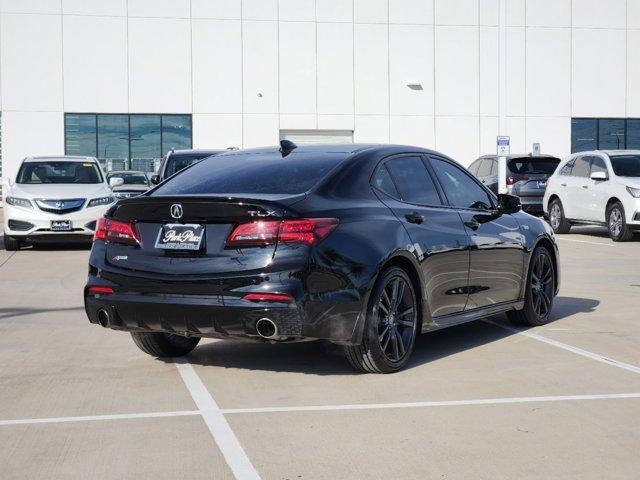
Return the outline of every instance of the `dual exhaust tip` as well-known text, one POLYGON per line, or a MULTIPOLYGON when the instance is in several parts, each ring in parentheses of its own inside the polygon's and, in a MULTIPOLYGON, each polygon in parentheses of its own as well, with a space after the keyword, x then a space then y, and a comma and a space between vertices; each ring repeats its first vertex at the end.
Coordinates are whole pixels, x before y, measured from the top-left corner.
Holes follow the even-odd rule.
MULTIPOLYGON (((268 318, 261 318, 256 323, 256 330, 259 336, 266 339, 278 339, 278 329, 274 321, 268 318)), ((111 316, 107 309, 100 309, 97 313, 97 319, 99 324, 103 327, 108 327, 111 322, 111 316)))

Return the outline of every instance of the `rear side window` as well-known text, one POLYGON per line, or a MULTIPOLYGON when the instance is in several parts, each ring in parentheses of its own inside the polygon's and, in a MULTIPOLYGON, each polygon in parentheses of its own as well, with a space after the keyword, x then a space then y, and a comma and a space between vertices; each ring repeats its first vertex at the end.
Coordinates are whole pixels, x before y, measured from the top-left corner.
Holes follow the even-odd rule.
POLYGON ((394 180, 402 199, 407 202, 425 205, 441 205, 441 201, 435 185, 432 179, 420 157, 414 157, 408 156, 395 158, 390 160, 386 164, 394 180))
POLYGON ((486 177, 491 175, 491 169, 492 161, 489 159, 484 159, 479 167, 477 176, 480 177, 486 177))
POLYGON ((497 160, 493 159, 491 162, 491 171, 490 175, 493 176, 499 175, 498 174, 498 164, 497 160))
POLYGON ((382 165, 376 172, 373 178, 372 183, 374 187, 383 192, 395 198, 401 198, 385 165, 382 165))
POLYGON ((462 169, 450 163, 432 156, 431 163, 450 203, 453 207, 488 210, 493 207, 493 203, 489 194, 462 169))
POLYGON ((552 175, 560 162, 560 160, 556 158, 546 158, 524 157, 510 160, 508 163, 508 167, 511 172, 517 174, 545 174, 552 175))
POLYGON ((468 168, 471 173, 475 176, 478 174, 478 170, 482 161, 483 160, 476 160, 475 162, 471 164, 469 168, 468 168))
POLYGON ((187 169, 180 172, 152 192, 152 196, 171 195, 255 194, 294 194, 303 193, 310 190, 317 184, 333 169, 348 157, 344 154, 335 154, 320 152, 301 154, 292 153, 284 158, 278 151, 267 153, 245 153, 225 154, 205 159, 187 169))
POLYGON ((575 159, 567 162, 561 169, 559 173, 560 175, 567 176, 571 175, 572 169, 575 162, 575 159))
POLYGON ((576 159, 572 170, 571 175, 575 177, 590 177, 590 163, 588 157, 581 157, 576 159))

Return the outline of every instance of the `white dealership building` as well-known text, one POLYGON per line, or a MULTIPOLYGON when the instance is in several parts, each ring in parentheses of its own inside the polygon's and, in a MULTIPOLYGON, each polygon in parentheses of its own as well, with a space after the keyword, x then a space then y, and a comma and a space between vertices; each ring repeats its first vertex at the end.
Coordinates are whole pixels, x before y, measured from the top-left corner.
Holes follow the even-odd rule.
POLYGON ((216 148, 272 145, 285 136, 299 142, 320 141, 387 142, 419 145, 443 151, 466 165, 482 154, 495 152, 499 125, 499 37, 504 27, 506 79, 504 113, 512 152, 529 152, 534 141, 540 143, 542 152, 560 155, 585 148, 640 147, 640 12, 640 0, 0 0, 0 78, 2 163, 3 175, 13 176, 24 156, 50 154, 83 154, 140 165, 162 156, 169 148, 216 148), (506 11, 501 18, 501 1, 506 2, 506 11))

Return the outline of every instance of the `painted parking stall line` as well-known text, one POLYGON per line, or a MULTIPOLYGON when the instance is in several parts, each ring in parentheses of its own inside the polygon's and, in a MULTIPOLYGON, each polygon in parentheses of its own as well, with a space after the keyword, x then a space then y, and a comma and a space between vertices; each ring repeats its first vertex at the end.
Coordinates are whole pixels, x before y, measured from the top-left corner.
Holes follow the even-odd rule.
POLYGON ((251 462, 214 399, 204 385, 192 366, 184 357, 174 358, 174 362, 183 380, 202 416, 209 430, 235 477, 240 480, 259 480, 260 477, 251 462))
POLYGON ((555 236, 556 240, 560 240, 565 241, 579 243, 611 247, 615 247, 615 245, 611 243, 605 243, 574 239, 564 238, 559 236, 555 236))
POLYGON ((82 422, 137 419, 162 418, 170 417, 189 416, 201 415, 200 411, 197 410, 193 411, 152 412, 146 413, 118 414, 114 414, 87 416, 78 416, 28 419, 0 420, 0 426, 39 424, 55 424, 73 422, 82 422))
POLYGON ((515 397, 460 400, 393 403, 377 404, 355 404, 333 405, 266 407, 250 408, 228 409, 221 410, 225 415, 230 414, 273 413, 329 411, 368 410, 391 409, 422 408, 467 406, 516 404, 527 403, 554 402, 598 400, 627 399, 635 399, 640 398, 640 393, 623 393, 601 394, 554 396, 526 397, 515 397))
POLYGON ((576 347, 539 335, 535 333, 492 321, 493 320, 484 319, 485 322, 504 329, 516 334, 524 336, 565 350, 599 362, 635 373, 640 374, 640 367, 623 362, 592 352, 576 347))

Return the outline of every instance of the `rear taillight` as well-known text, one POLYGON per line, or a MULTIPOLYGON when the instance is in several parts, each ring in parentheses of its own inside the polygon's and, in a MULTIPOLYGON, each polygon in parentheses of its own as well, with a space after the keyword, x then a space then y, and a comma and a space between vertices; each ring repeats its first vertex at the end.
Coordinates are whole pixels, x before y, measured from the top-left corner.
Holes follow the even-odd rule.
POLYGON ((96 294, 109 295, 113 294, 114 292, 113 288, 109 287, 99 286, 91 286, 89 287, 88 288, 88 293, 92 294, 96 294))
POLYGON ((506 180, 506 184, 509 185, 514 185, 516 183, 516 179, 513 177, 507 177, 506 180))
POLYGON ((230 234, 225 245, 229 247, 238 247, 261 246, 277 243, 302 243, 311 245, 323 239, 336 228, 339 223, 337 219, 329 218, 304 218, 279 221, 260 221, 242 224, 238 225, 230 234))
POLYGON ((97 220, 94 236, 94 241, 101 240, 132 245, 139 245, 139 239, 137 233, 133 224, 114 220, 102 217, 97 220))

